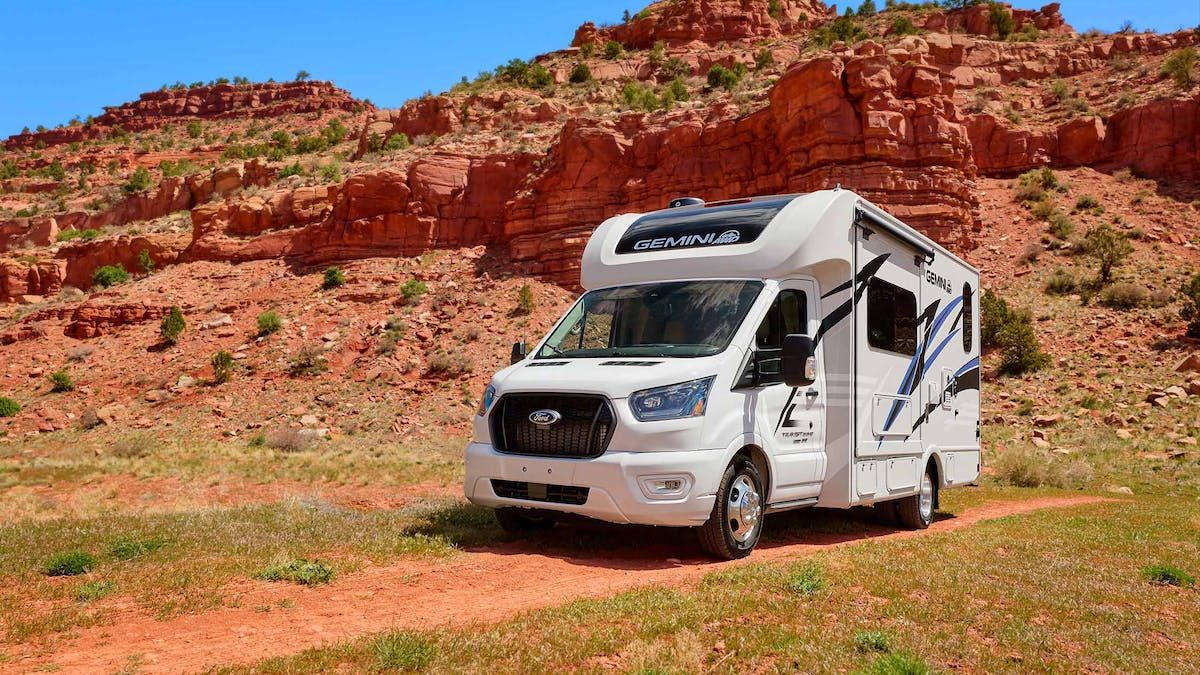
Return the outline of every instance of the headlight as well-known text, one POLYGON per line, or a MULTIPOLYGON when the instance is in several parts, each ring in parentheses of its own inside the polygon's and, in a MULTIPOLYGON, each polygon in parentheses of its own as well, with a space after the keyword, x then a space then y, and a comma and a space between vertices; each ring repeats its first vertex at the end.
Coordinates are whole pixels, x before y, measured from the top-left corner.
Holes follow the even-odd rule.
POLYGON ((714 376, 688 382, 636 392, 630 396, 629 402, 634 416, 640 421, 651 421, 704 416, 708 396, 714 376))
POLYGON ((493 402, 494 402, 496 394, 496 390, 493 385, 489 384, 485 390, 481 399, 480 404, 477 410, 477 415, 481 416, 485 415, 493 402))

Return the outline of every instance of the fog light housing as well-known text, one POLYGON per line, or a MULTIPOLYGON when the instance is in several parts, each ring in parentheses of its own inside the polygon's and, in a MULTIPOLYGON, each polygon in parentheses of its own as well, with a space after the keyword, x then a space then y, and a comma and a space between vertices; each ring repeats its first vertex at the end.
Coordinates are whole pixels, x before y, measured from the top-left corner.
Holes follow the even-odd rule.
POLYGON ((651 499, 676 499, 684 496, 689 492, 692 481, 690 475, 681 474, 677 475, 662 475, 644 476, 639 479, 640 486, 645 496, 651 499))

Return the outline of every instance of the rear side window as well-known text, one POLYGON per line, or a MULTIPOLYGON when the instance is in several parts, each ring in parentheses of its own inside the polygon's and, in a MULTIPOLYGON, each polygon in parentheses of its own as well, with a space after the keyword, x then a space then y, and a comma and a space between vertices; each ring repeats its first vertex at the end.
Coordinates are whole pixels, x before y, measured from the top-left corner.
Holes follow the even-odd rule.
POLYGON ((873 347, 910 356, 916 354, 917 334, 916 299, 914 293, 877 278, 872 278, 868 286, 867 327, 869 344, 873 347))
POLYGON ((973 326, 974 322, 973 295, 973 291, 969 283, 964 283, 963 290, 963 331, 962 338, 964 351, 969 354, 972 350, 973 342, 973 326))

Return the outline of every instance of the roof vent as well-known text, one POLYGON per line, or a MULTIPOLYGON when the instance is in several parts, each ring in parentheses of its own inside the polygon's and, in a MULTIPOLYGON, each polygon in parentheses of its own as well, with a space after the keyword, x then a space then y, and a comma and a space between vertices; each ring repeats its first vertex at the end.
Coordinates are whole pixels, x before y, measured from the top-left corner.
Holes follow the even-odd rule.
POLYGON ((692 206, 701 206, 705 205, 705 201, 702 199, 694 197, 680 197, 671 200, 668 205, 670 209, 692 206))

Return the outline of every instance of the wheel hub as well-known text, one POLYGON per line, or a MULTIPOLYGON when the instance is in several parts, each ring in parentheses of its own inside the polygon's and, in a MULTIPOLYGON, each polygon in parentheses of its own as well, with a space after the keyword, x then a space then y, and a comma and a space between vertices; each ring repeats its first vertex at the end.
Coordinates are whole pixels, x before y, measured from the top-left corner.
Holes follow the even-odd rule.
POLYGON ((926 473, 923 476, 920 489, 918 505, 921 518, 926 522, 930 522, 932 518, 933 504, 933 486, 930 474, 926 473))
POLYGON ((727 509, 730 531, 733 538, 740 543, 744 543, 753 537, 760 521, 762 513, 761 498, 753 482, 745 474, 738 475, 730 487, 728 509, 727 509))

